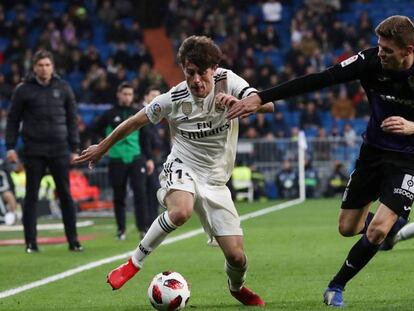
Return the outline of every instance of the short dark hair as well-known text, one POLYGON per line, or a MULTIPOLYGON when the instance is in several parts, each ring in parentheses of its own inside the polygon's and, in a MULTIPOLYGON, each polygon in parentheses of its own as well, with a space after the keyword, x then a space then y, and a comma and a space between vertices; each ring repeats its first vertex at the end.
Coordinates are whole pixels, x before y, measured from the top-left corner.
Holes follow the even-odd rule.
POLYGON ((152 91, 160 91, 160 88, 155 85, 150 85, 152 86, 147 87, 144 92, 144 94, 145 96, 149 94, 152 91))
POLYGON ((187 61, 192 63, 196 65, 202 71, 203 71, 216 65, 219 63, 222 57, 222 53, 220 49, 214 42, 211 38, 204 36, 191 36, 184 40, 179 49, 177 56, 183 67, 187 61))
POLYGON ((386 39, 393 40, 397 45, 401 47, 405 47, 409 45, 414 45, 414 25, 412 21, 406 16, 399 15, 395 15, 389 17, 384 20, 376 27, 375 31, 377 35, 382 37, 386 39))
POLYGON ((121 82, 117 88, 117 92, 121 92, 122 90, 126 88, 130 88, 133 89, 132 83, 131 85, 129 82, 125 81, 123 82, 121 82))
POLYGON ((36 65, 41 59, 45 59, 46 58, 50 59, 53 65, 54 63, 54 59, 53 55, 50 51, 43 49, 36 51, 32 58, 32 66, 36 65))

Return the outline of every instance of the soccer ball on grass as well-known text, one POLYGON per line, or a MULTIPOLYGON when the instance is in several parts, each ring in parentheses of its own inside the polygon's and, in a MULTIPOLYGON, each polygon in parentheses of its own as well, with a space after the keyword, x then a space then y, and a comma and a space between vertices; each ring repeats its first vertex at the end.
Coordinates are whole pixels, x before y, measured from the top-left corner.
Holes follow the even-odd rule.
POLYGON ((186 305, 190 297, 190 290, 187 282, 183 276, 177 272, 172 272, 168 271, 157 274, 152 280, 148 289, 148 296, 151 303, 154 308, 161 311, 167 310, 171 311, 175 311, 182 310, 186 305))

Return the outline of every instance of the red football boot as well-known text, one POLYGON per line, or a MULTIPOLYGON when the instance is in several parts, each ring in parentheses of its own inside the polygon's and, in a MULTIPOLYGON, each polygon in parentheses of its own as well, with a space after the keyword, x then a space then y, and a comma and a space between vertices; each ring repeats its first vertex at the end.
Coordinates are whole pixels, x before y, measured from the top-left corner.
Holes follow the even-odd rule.
POLYGON ((255 293, 246 287, 244 286, 238 291, 232 291, 230 290, 231 295, 234 297, 243 304, 245 305, 252 306, 265 306, 265 302, 255 293))
POLYGON ((135 266, 132 262, 131 257, 127 262, 121 265, 115 269, 110 272, 107 277, 107 281, 111 286, 113 290, 116 290, 120 288, 137 273, 140 269, 135 266))

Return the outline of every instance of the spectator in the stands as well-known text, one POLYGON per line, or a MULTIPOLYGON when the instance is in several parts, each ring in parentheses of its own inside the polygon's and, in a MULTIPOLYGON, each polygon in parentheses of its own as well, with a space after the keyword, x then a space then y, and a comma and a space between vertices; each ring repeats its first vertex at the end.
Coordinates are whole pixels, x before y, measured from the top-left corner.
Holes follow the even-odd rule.
POLYGON ((326 191, 325 194, 326 197, 332 197, 336 195, 342 195, 345 189, 348 179, 348 173, 347 175, 344 165, 340 162, 336 162, 333 170, 331 174, 328 179, 328 186, 326 191))
MULTIPOLYGON (((331 105, 329 99, 327 95, 321 95, 323 94, 319 91, 312 93, 312 100, 315 104, 316 108, 317 111, 322 112, 326 112, 330 111, 331 107, 331 105)), ((331 92, 327 94, 331 94, 329 96, 332 96, 332 100, 333 98, 333 92, 331 92)))
POLYGON ((113 56, 114 62, 116 65, 120 64, 124 67, 126 68, 130 68, 130 62, 131 64, 130 56, 128 50, 128 48, 126 42, 121 41, 123 42, 118 42, 116 45, 116 51, 114 55, 113 56))
POLYGON ((289 132, 289 128, 285 120, 283 112, 279 111, 276 111, 273 115, 273 119, 270 123, 270 132, 274 138, 283 138, 288 137, 289 132))
POLYGON ((113 102, 115 97, 112 89, 111 86, 108 81, 106 72, 105 72, 94 82, 93 87, 93 95, 91 101, 96 104, 102 104, 109 103, 113 102))
POLYGON ((350 98, 347 95, 346 89, 342 87, 338 97, 336 98, 332 104, 332 107, 331 112, 334 118, 341 119, 351 119, 355 117, 355 109, 350 98))
POLYGON ((366 94, 363 89, 359 84, 359 87, 352 97, 353 106, 355 107, 355 116, 358 118, 363 118, 369 120, 370 110, 366 94))
POLYGON ((98 15, 99 19, 103 21, 105 24, 110 25, 114 22, 118 15, 118 12, 113 8, 110 0, 105 0, 102 2, 102 6, 98 9, 98 15))
POLYGON ((282 4, 279 2, 275 0, 268 0, 263 3, 262 7, 262 11, 265 22, 272 23, 278 22, 281 20, 282 16, 282 4))
POLYGON ((9 100, 12 93, 12 88, 10 84, 8 83, 7 83, 5 75, 2 73, 0 73, 0 104, 4 104, 2 103, 9 100))
POLYGON ((346 146, 350 147, 354 147, 356 144, 356 142, 357 136, 355 131, 350 123, 346 123, 344 126, 343 134, 344 136, 346 146))
POLYGON ((358 28, 358 35, 359 37, 363 37, 366 41, 370 41, 373 33, 373 25, 371 20, 367 11, 363 11, 358 18, 357 26, 358 28))
POLYGON ((92 44, 90 44, 87 48, 87 49, 82 55, 79 62, 79 66, 81 71, 86 72, 90 69, 90 67, 94 64, 101 66, 102 64, 101 58, 96 47, 92 44))
POLYGON ((261 46, 262 51, 266 52, 267 51, 273 51, 279 48, 280 46, 280 41, 278 33, 272 25, 267 25, 264 31, 264 32, 261 33, 259 38, 261 46))
POLYGON ((281 198, 293 198, 297 197, 299 192, 298 183, 298 172, 292 168, 291 162, 288 160, 284 160, 282 164, 281 168, 276 174, 276 185, 279 194, 281 198))
POLYGON ((317 170, 313 167, 311 159, 306 159, 305 164, 305 188, 306 198, 315 198, 319 182, 319 179, 317 170))
POLYGON ((305 108, 302 112, 301 116, 300 117, 300 125, 301 129, 314 128, 319 128, 321 125, 321 121, 318 112, 316 111, 316 107, 314 103, 315 102, 309 101, 310 102, 306 103, 305 108))
POLYGON ((313 148, 313 159, 316 161, 326 161, 330 160, 330 143, 327 137, 327 134, 325 128, 321 127, 318 131, 318 136, 313 148))

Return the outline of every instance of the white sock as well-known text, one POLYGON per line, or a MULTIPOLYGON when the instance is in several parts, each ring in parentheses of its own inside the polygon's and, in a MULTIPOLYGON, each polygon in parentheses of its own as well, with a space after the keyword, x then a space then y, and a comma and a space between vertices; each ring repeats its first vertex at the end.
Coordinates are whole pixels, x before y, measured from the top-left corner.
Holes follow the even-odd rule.
POLYGON ((175 230, 178 227, 172 223, 168 215, 168 210, 157 217, 152 224, 145 236, 141 241, 132 256, 132 261, 136 267, 142 268, 144 259, 157 247, 161 244, 168 234, 175 230))
POLYGON ((230 265, 227 261, 226 259, 225 264, 225 271, 228 277, 230 291, 239 291, 245 283, 247 267, 248 266, 247 261, 247 256, 246 258, 246 262, 244 266, 245 267, 235 267, 230 265))
POLYGON ((410 223, 405 226, 397 233, 396 238, 396 242, 409 239, 413 237, 414 237, 414 223, 410 223))

